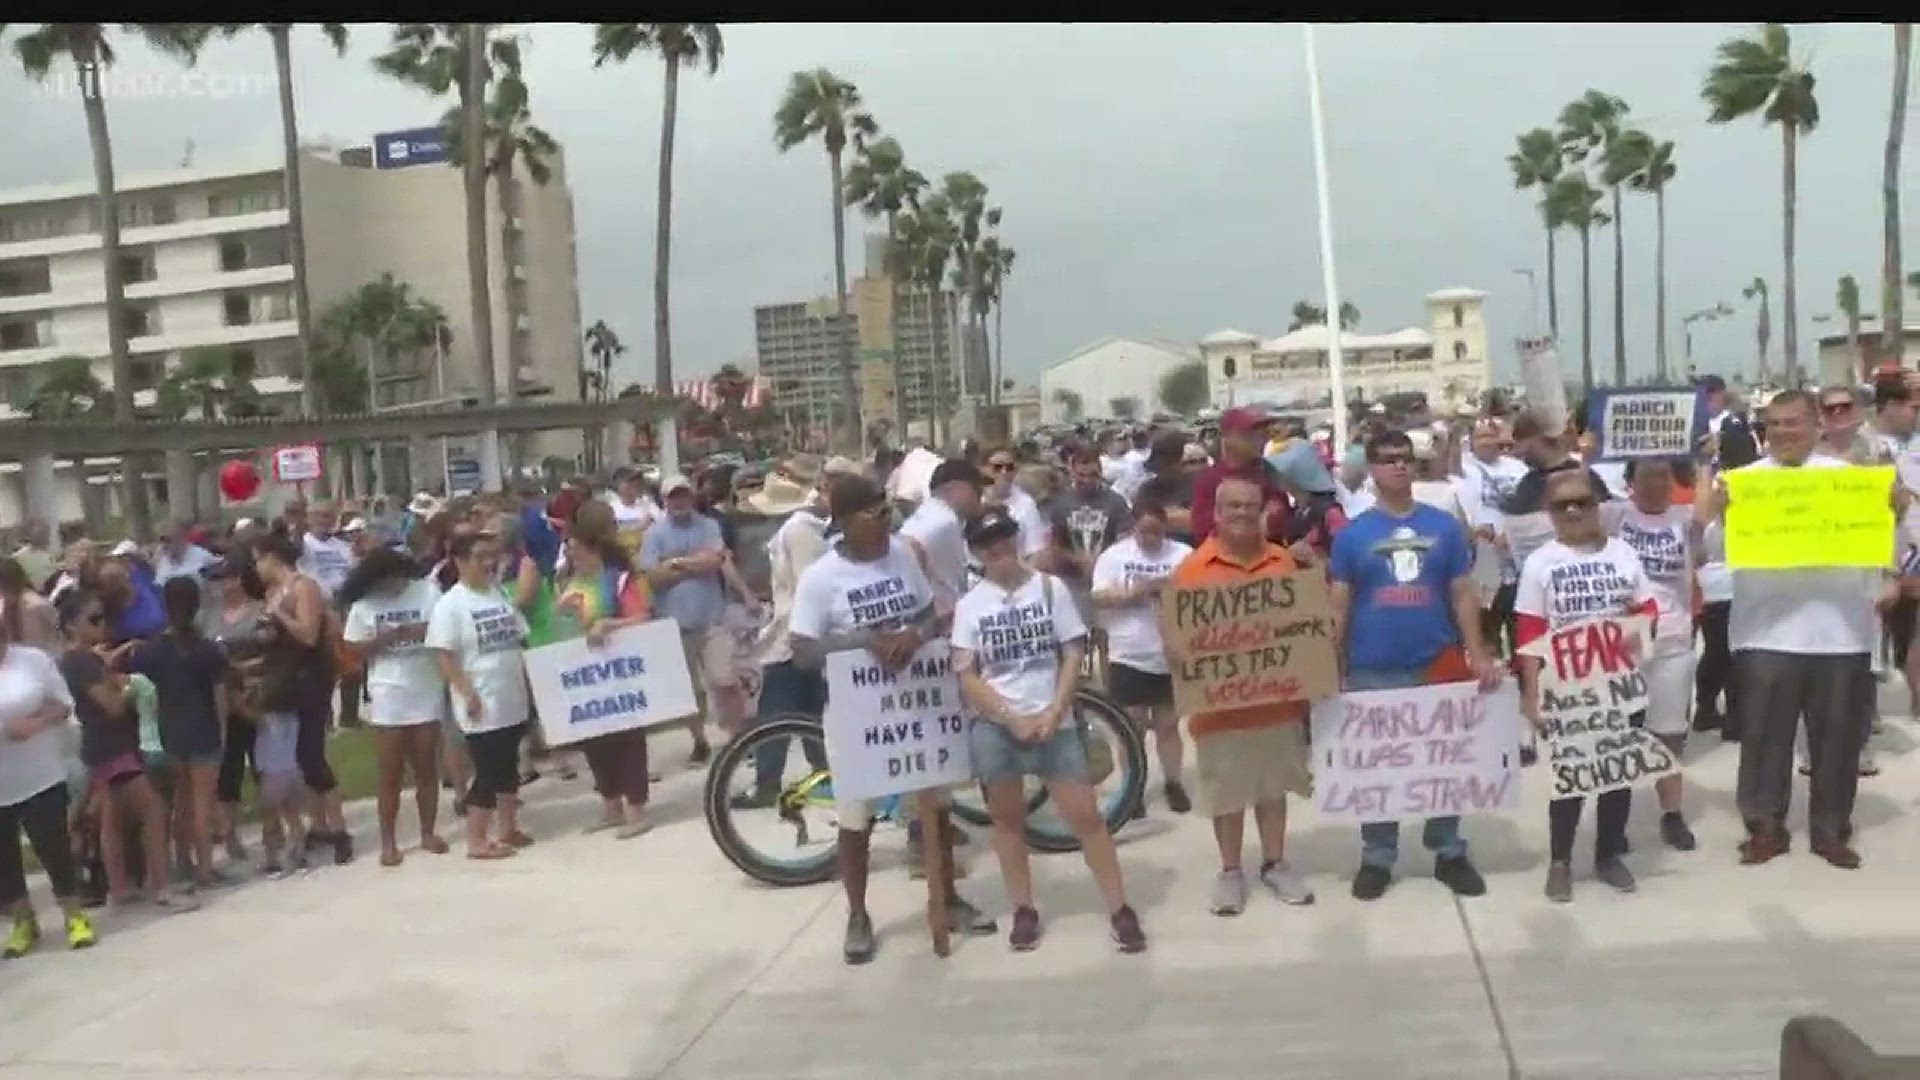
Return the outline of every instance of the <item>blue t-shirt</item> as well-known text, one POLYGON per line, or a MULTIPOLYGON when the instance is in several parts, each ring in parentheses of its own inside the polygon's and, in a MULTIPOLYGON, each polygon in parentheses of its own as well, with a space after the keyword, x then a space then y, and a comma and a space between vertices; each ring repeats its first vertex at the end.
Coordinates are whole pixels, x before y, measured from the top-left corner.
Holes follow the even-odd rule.
POLYGON ((1331 575, 1350 589, 1348 664, 1350 670, 1418 670, 1430 664, 1445 650, 1462 642, 1451 611, 1451 585, 1471 569, 1471 551, 1463 525, 1446 512, 1418 503, 1409 515, 1399 518, 1377 507, 1364 511, 1335 536, 1331 554, 1331 575))
POLYGON ((111 635, 115 643, 153 637, 166 628, 166 615, 153 572, 141 559, 129 560, 129 583, 131 595, 128 604, 110 623, 111 635))
MULTIPOLYGON (((665 588, 655 588, 654 611, 657 616, 674 618, 683 631, 705 630, 720 619, 725 610, 726 598, 720 573, 715 572, 684 578, 665 588)), ((722 534, 717 521, 700 514, 694 513, 684 525, 676 523, 670 513, 658 519, 647 529, 639 555, 639 567, 646 570, 656 569, 672 559, 724 548, 722 534)))

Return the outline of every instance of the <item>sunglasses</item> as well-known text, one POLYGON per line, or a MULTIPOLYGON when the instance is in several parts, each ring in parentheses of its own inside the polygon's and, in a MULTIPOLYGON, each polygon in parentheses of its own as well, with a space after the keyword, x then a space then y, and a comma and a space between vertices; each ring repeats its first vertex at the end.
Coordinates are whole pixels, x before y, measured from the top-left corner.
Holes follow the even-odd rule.
POLYGON ((1560 513, 1572 513, 1576 511, 1592 510, 1598 506, 1598 500, 1590 496, 1555 500, 1548 503, 1550 511, 1560 513))
POLYGON ((1852 401, 1835 401, 1821 403, 1821 411, 1827 415, 1838 415, 1851 412, 1856 407, 1852 401))
POLYGON ((1011 472, 1017 470, 1017 464, 1013 462, 1007 462, 995 461, 988 464, 989 470, 996 473, 1003 472, 1011 472))

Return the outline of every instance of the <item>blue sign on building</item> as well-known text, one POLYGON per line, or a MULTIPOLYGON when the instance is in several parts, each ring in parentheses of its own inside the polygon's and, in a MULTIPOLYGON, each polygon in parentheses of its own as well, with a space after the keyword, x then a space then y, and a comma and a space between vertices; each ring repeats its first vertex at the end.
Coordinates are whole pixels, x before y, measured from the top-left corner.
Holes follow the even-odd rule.
POLYGON ((447 492, 449 496, 469 495, 478 493, 482 487, 481 465, 476 459, 461 457, 449 458, 447 465, 447 492))
POLYGON ((435 126, 378 134, 373 137, 374 160, 377 168, 386 169, 447 162, 449 158, 448 142, 444 128, 435 126))

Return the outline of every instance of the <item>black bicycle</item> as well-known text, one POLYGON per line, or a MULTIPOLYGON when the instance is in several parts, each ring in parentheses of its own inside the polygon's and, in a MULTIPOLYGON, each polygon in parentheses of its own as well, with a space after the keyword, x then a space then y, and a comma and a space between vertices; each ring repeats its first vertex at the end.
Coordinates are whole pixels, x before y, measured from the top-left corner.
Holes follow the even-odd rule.
MULTIPOLYGON (((710 833, 724 855, 751 878, 777 886, 810 885, 834 875, 836 821, 832 782, 826 758, 823 729, 818 717, 792 712, 753 726, 721 748, 707 774, 703 806, 710 833)), ((1100 690, 1084 688, 1076 693, 1071 716, 1085 734, 1101 813, 1110 831, 1116 831, 1136 815, 1147 784, 1148 760, 1144 738, 1121 707, 1100 690)), ((1076 851, 1079 841, 1050 805, 1044 784, 1029 777, 1025 834, 1030 847, 1043 852, 1076 851)), ((981 828, 991 823, 977 784, 954 791, 953 816, 981 828)), ((903 799, 896 797, 879 801, 880 820, 904 823, 903 799)))

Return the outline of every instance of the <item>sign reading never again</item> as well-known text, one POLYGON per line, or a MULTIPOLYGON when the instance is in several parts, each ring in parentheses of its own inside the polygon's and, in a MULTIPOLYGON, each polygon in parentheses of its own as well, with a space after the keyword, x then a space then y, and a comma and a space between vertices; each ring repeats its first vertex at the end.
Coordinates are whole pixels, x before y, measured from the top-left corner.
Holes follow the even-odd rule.
POLYGON ((1894 553, 1894 516, 1890 499, 1896 471, 1892 466, 1851 466, 1826 468, 1741 468, 1725 473, 1729 499, 1725 516, 1728 565, 1737 569, 1778 569, 1819 567, 1879 567, 1891 565, 1894 553))
POLYGON ((581 637, 526 650, 525 663, 541 730, 549 745, 572 744, 597 735, 668 724, 696 714, 699 710, 676 621, 660 619, 614 631, 601 648, 593 648, 581 637))
POLYGON ((1174 683, 1176 708, 1184 715, 1322 697, 1338 691, 1336 645, 1329 584, 1318 568, 1298 572, 1265 574, 1225 583, 1168 588, 1161 605, 1161 621, 1174 683))
POLYGON ((1632 723, 1632 717, 1648 709, 1648 687, 1628 643, 1633 638, 1645 645, 1644 617, 1591 619, 1568 625, 1521 648, 1522 653, 1540 658, 1540 715, 1545 729, 1552 799, 1585 796, 1648 783, 1680 770, 1678 759, 1657 737, 1632 723))
POLYGON ((971 780, 972 768, 967 736, 972 719, 961 703, 957 677, 952 672, 947 641, 926 642, 903 669, 889 674, 867 650, 848 650, 828 654, 825 670, 828 692, 824 721, 825 742, 836 796, 858 799, 873 799, 971 780))

